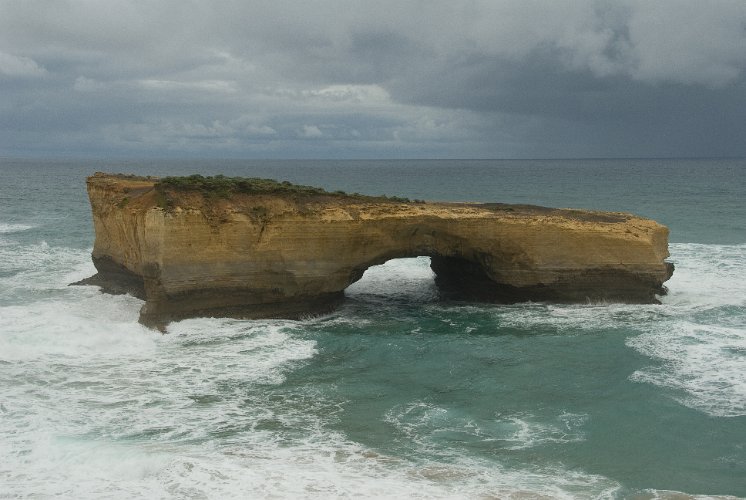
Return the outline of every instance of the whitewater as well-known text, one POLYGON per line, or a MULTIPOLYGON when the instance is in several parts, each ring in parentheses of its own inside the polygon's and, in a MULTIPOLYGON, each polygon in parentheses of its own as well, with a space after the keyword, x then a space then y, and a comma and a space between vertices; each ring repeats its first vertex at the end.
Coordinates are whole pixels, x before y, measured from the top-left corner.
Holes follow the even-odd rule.
POLYGON ((672 163, 653 161, 508 163, 372 162, 362 164, 294 162, 117 163, 111 166, 136 173, 218 173, 266 176, 345 190, 433 199, 466 199, 536 203, 616 210, 632 205, 672 228, 671 259, 677 267, 661 305, 585 304, 581 305, 523 304, 507 306, 439 301, 427 257, 394 260, 368 270, 362 280, 347 288, 345 305, 330 315, 298 321, 197 318, 170 324, 165 336, 137 324, 140 299, 101 294, 96 287, 67 285, 95 273, 90 256, 93 235, 84 187, 85 176, 104 167, 80 162, 2 160, 6 183, 0 190, 0 498, 385 498, 679 498, 746 497, 746 238, 742 217, 746 162, 672 163), (662 168, 689 178, 656 186, 658 199, 635 192, 647 170, 662 180, 662 168), (587 182, 571 191, 571 179, 587 182), (454 185, 452 171, 465 172, 454 185))

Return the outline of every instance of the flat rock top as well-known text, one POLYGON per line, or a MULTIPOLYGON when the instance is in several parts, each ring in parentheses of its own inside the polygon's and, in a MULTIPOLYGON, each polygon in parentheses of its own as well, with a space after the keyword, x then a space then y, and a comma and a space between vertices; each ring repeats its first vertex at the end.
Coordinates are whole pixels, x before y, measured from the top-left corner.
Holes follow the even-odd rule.
POLYGON ((627 213, 553 208, 522 204, 414 201, 393 197, 381 197, 326 191, 322 189, 266 179, 250 179, 200 176, 160 178, 98 172, 87 179, 89 184, 103 189, 112 195, 120 208, 141 209, 162 209, 168 211, 194 210, 209 211, 216 215, 223 213, 250 213, 260 206, 271 216, 293 213, 330 220, 341 218, 365 220, 384 218, 433 217, 441 219, 470 219, 495 218, 507 221, 518 219, 575 225, 601 224, 605 226, 632 223, 636 226, 658 225, 653 221, 627 213))

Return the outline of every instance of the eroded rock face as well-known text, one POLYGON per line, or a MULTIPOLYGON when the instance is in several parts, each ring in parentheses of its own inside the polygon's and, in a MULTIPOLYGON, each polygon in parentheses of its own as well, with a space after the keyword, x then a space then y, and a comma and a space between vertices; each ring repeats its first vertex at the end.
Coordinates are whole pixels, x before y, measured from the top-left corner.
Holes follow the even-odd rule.
POLYGON ((128 292, 145 300, 139 320, 149 326, 163 326, 172 320, 197 316, 227 316, 249 318, 293 318, 330 311, 344 299, 343 289, 359 279, 367 268, 394 258, 430 255, 437 284, 446 296, 496 302, 512 302, 528 300, 571 302, 602 301, 640 303, 655 303, 674 267, 666 262, 668 229, 652 220, 625 214, 498 204, 419 203, 325 193, 207 193, 188 189, 154 188, 155 179, 97 173, 87 180, 96 236, 92 258, 99 273, 87 281, 111 292, 128 292))

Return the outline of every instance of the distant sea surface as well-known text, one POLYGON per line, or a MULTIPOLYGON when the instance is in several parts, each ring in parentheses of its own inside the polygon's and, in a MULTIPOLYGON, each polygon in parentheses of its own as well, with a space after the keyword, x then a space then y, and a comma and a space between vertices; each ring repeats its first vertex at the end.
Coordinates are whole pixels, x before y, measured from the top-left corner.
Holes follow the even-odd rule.
POLYGON ((431 498, 689 498, 701 495, 746 497, 746 160, 336 161, 69 161, 0 159, 0 498, 431 498), (96 272, 89 258, 94 237, 84 178, 96 171, 157 175, 202 173, 274 178, 336 190, 434 200, 507 202, 631 212, 656 219, 670 228, 671 259, 677 267, 661 305, 559 305, 532 303, 513 306, 439 302, 427 256, 397 260, 372 268, 346 291, 347 302, 333 314, 302 321, 248 321, 202 318, 172 323, 164 336, 136 323, 141 302, 133 297, 102 295, 97 288, 66 286, 96 272))

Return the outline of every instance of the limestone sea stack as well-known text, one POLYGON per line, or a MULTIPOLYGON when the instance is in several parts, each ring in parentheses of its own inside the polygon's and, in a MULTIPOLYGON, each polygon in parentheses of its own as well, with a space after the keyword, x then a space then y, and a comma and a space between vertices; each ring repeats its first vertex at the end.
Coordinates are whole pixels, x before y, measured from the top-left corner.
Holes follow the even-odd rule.
POLYGON ((523 301, 656 303, 674 269, 668 261, 668 229, 655 221, 624 213, 548 208, 524 205, 426 202, 348 194, 269 180, 198 176, 159 178, 96 173, 86 180, 96 234, 92 258, 99 274, 82 281, 112 293, 129 293, 146 301, 140 313, 140 322, 158 328, 173 320, 199 316, 223 316, 243 318, 295 318, 328 312, 344 299, 344 288, 361 278, 366 269, 394 258, 428 256, 443 297, 503 303, 523 301))

